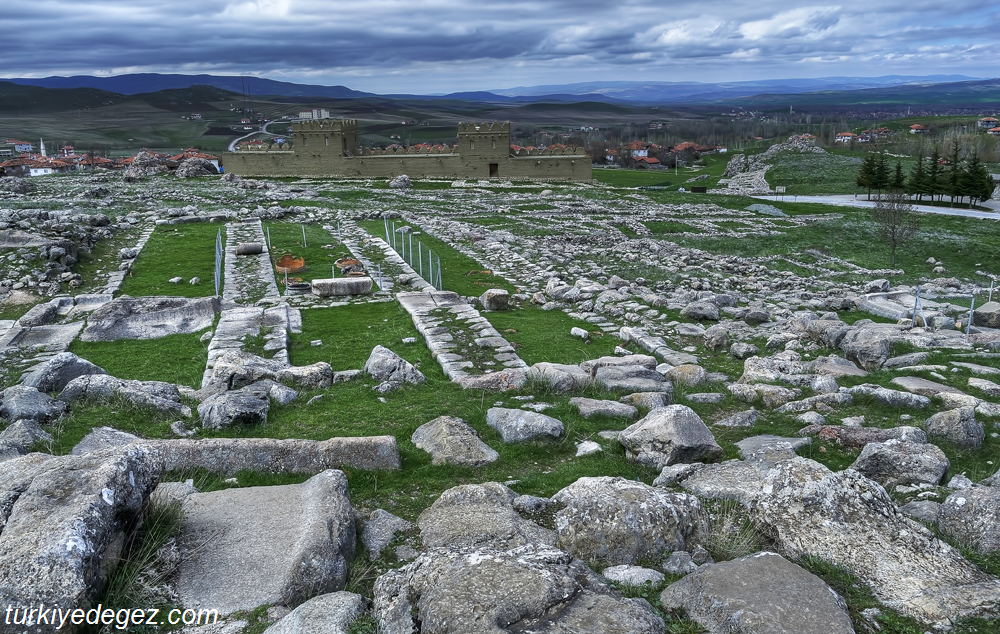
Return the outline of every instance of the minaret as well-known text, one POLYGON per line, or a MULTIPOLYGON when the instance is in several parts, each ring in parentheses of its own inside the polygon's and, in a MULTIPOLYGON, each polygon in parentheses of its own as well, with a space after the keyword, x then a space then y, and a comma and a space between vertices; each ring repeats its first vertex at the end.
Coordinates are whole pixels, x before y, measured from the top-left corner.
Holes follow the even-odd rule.
POLYGON ((40 139, 40 152, 43 157, 47 157, 47 155, 43 139, 40 139))

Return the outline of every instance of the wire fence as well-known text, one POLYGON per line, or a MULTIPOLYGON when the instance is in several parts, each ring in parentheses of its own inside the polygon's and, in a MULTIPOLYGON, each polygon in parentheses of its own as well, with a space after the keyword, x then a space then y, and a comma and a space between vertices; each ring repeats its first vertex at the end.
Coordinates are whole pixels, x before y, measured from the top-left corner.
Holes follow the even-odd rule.
POLYGON ((442 266, 439 256, 435 256, 430 248, 423 245, 418 238, 416 248, 416 259, 414 259, 414 252, 413 235, 409 232, 402 234, 398 232, 394 221, 390 224, 389 218, 384 218, 386 242, 413 269, 423 278, 438 290, 443 290, 442 266), (424 256, 425 250, 428 269, 428 275, 424 277, 424 256))

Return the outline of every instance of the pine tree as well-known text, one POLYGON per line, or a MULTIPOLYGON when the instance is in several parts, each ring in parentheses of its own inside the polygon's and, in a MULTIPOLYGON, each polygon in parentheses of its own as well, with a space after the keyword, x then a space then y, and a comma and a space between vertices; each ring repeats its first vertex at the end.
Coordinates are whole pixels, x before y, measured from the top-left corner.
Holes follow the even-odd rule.
POLYGON ((970 197, 970 207, 981 201, 991 198, 995 185, 992 176, 978 157, 978 153, 974 153, 967 163, 961 183, 963 195, 970 197))
POLYGON ((927 172, 927 192, 931 197, 932 202, 935 201, 937 196, 943 194, 942 172, 940 164, 940 157, 937 146, 935 146, 931 157, 927 172))
POLYGON ((903 192, 905 189, 906 180, 901 163, 900 161, 896 161, 895 169, 890 181, 890 188, 894 191, 899 192, 903 192))
POLYGON ((918 201, 922 201, 922 197, 927 193, 927 176, 924 162, 924 158, 921 154, 911 171, 907 183, 907 192, 918 197, 918 201))
POLYGON ((863 161, 859 169, 858 175, 856 179, 856 183, 858 187, 868 190, 868 200, 871 200, 871 191, 876 183, 875 181, 877 161, 874 155, 869 153, 863 161))
POLYGON ((885 155, 880 152, 876 165, 874 182, 875 181, 874 185, 880 194, 883 189, 887 189, 889 187, 891 177, 885 155))
POLYGON ((944 192, 950 196, 952 207, 954 204, 956 195, 961 197, 962 168, 961 161, 959 157, 959 147, 957 141, 953 143, 952 151, 948 159, 949 166, 945 178, 945 185, 944 192))

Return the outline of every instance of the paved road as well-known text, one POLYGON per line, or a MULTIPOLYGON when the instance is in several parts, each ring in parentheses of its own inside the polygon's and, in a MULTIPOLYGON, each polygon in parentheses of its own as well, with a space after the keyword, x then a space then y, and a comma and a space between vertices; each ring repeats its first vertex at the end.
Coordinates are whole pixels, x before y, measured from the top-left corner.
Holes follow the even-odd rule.
MULTIPOLYGON (((253 131, 232 141, 229 146, 228 149, 229 152, 235 152, 235 145, 241 141, 245 139, 249 138, 260 133, 271 134, 267 132, 267 128, 270 124, 275 123, 279 123, 275 121, 270 121, 272 122, 265 123, 260 130, 253 131)), ((282 136, 280 135, 272 135, 270 136, 282 136)))
MULTIPOLYGON (((863 208, 873 208, 876 204, 876 200, 869 201, 865 198, 860 196, 856 198, 852 195, 804 196, 792 196, 786 195, 777 199, 787 202, 800 202, 819 203, 837 206, 845 206, 863 208)), ((991 200, 981 205, 996 210, 991 212, 914 204, 915 211, 944 215, 1000 220, 1000 202, 991 200)), ((755 196, 755 198, 766 201, 775 201, 775 195, 768 196, 755 196)))

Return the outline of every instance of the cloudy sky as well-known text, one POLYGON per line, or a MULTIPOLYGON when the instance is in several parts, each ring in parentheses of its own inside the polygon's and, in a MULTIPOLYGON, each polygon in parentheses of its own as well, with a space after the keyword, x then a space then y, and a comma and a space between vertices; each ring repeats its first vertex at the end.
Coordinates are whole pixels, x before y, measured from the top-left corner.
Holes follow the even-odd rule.
POLYGON ((7 0, 2 12, 7 44, 0 49, 0 76, 31 77, 78 74, 113 75, 136 72, 253 74, 280 80, 346 86, 368 91, 430 93, 597 80, 681 81, 727 81, 799 77, 952 74, 1000 77, 1000 4, 994 0, 870 0, 837 4, 801 4, 777 0, 480 0, 190 0, 109 2, 105 0, 7 0))

